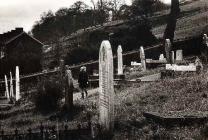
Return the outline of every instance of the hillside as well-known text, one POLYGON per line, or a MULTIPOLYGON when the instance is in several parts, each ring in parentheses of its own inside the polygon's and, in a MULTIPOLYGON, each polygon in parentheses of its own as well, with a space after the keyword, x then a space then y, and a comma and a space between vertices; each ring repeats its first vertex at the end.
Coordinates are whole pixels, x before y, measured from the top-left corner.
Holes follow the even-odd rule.
MULTIPOLYGON (((184 38, 194 37, 202 35, 202 33, 206 32, 207 34, 208 30, 204 31, 204 30, 208 23, 208 1, 206 0, 200 0, 198 1, 194 1, 191 3, 181 6, 181 13, 180 17, 177 22, 176 30, 175 35, 175 40, 181 39, 184 38)), ((165 29, 165 24, 161 24, 163 25, 158 25, 153 28, 152 31, 155 36, 156 34, 156 37, 161 38, 165 29)), ((167 12, 162 12, 165 13, 167 12)))

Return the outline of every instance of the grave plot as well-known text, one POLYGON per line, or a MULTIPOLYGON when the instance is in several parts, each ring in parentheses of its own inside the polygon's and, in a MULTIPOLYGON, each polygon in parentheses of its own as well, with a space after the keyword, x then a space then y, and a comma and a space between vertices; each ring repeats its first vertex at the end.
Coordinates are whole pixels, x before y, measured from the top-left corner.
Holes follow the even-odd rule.
POLYGON ((151 121, 167 127, 179 126, 197 125, 202 125, 207 122, 208 122, 208 112, 190 112, 172 111, 174 112, 169 112, 165 114, 161 114, 157 112, 144 112, 143 114, 145 118, 149 121, 151 121))

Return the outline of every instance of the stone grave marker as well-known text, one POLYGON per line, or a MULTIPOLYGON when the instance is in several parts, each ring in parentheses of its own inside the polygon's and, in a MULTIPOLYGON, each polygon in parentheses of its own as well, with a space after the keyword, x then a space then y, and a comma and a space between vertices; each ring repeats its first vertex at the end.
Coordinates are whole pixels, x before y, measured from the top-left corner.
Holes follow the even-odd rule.
POLYGON ((108 20, 110 23, 113 19, 113 12, 111 11, 109 11, 109 16, 108 20))
POLYGON ((176 61, 182 61, 183 59, 183 50, 177 50, 176 53, 176 61))
POLYGON ((13 79, 11 71, 10 74, 10 95, 13 99, 14 95, 13 84, 13 79))
POLYGON ((186 65, 181 65, 171 64, 173 65, 169 64, 166 64, 166 70, 170 70, 182 72, 196 72, 196 66, 192 64, 186 65))
POLYGON ((5 88, 6 92, 6 95, 5 95, 8 100, 10 97, 9 93, 8 84, 7 76, 5 74, 5 86, 6 90, 5 88))
POLYGON ((123 60, 122 49, 121 45, 119 45, 117 51, 118 65, 118 75, 123 75, 123 60))
POLYGON ((165 42, 165 47, 166 57, 167 63, 171 63, 171 58, 170 54, 171 48, 171 43, 170 39, 166 39, 165 42))
POLYGON ((175 55, 174 51, 171 51, 171 61, 173 65, 175 62, 175 55))
POLYGON ((104 130, 108 131, 113 130, 114 126, 114 81, 113 76, 114 78, 113 69, 113 58, 111 46, 109 41, 103 41, 100 48, 99 57, 99 120, 100 124, 104 130))
POLYGON ((140 57, 142 69, 142 71, 146 71, 146 63, 145 54, 143 46, 141 46, 140 49, 140 57))
POLYGON ((207 34, 204 34, 203 37, 203 42, 208 48, 208 38, 207 34))
POLYGON ((162 61, 166 60, 164 56, 164 54, 160 54, 159 59, 161 61, 162 61))
POLYGON ((20 81, 19 72, 19 68, 20 67, 16 66, 16 79, 15 77, 16 82, 15 87, 16 85, 15 91, 16 89, 16 101, 20 99, 20 81))
POLYGON ((197 73, 201 73, 199 72, 203 71, 203 65, 200 59, 199 58, 198 56, 195 61, 195 65, 197 70, 197 73))
POLYGON ((65 68, 66 69, 65 74, 65 104, 68 110, 72 109, 73 105, 73 89, 74 91, 73 79, 71 70, 70 70, 68 65, 66 65, 65 68))

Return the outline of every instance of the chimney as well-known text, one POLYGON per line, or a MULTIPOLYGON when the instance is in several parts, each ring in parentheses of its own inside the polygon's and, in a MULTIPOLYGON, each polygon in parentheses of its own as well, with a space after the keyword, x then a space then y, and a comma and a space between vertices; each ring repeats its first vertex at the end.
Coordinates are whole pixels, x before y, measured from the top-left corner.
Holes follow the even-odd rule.
POLYGON ((19 28, 15 28, 16 32, 20 33, 23 32, 23 28, 21 27, 17 27, 19 28))

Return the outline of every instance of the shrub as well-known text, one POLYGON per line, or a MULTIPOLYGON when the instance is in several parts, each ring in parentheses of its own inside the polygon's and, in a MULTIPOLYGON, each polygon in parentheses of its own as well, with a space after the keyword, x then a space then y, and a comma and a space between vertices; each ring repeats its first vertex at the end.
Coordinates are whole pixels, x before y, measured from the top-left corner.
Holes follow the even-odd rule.
POLYGON ((43 112, 48 112, 56 110, 59 106, 60 100, 62 99, 63 95, 61 84, 57 83, 59 82, 54 82, 58 80, 43 80, 39 82, 38 89, 37 93, 33 95, 33 101, 35 105, 37 110, 43 112))

